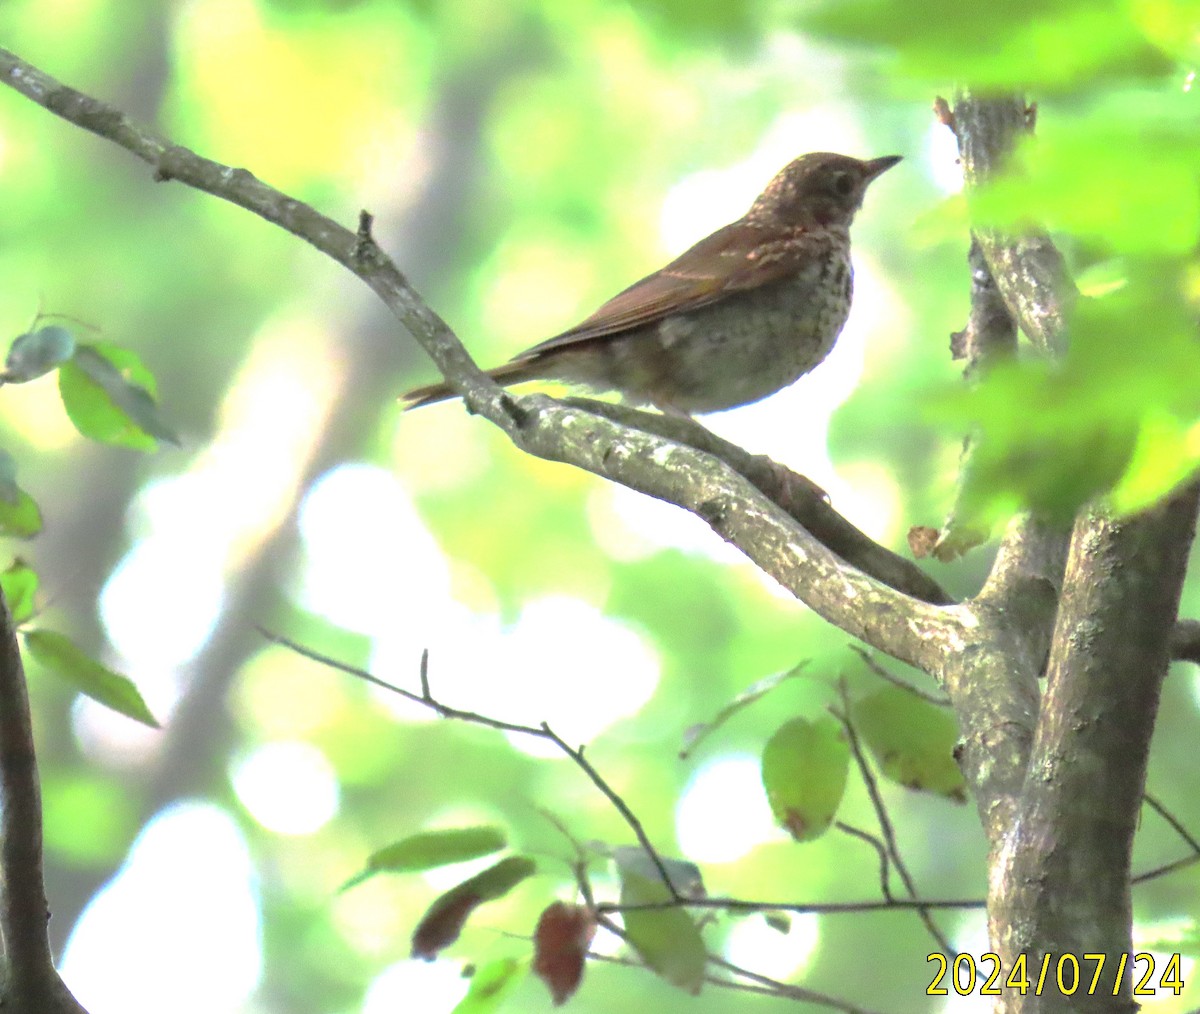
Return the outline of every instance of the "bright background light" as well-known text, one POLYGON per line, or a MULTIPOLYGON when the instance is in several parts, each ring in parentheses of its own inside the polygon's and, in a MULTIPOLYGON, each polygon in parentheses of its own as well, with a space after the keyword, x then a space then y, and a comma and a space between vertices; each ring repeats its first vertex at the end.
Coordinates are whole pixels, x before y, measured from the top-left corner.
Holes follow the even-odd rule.
POLYGON ((262 744, 233 767, 232 782, 239 799, 256 821, 269 831, 287 835, 306 835, 317 831, 336 815, 339 801, 339 788, 336 773, 324 754, 311 744, 299 742, 278 742, 262 744))
POLYGON ((76 924, 62 959, 62 976, 78 1000, 93 1014, 161 1014, 165 1005, 178 1014, 211 1014, 215 1011, 236 1011, 258 984, 261 962, 260 924, 252 864, 243 836, 224 810, 209 804, 182 801, 159 813, 147 824, 131 848, 126 863, 89 904, 76 924))

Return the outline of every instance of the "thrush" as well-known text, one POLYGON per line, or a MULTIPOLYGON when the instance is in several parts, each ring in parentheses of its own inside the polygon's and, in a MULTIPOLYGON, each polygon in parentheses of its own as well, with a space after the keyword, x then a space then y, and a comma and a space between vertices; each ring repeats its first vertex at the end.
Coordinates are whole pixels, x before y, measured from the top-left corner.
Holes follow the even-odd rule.
MULTIPOLYGON (((899 155, 865 160, 821 151, 800 156, 778 173, 743 217, 701 240, 672 262, 620 292, 580 324, 534 346, 487 373, 504 386, 539 378, 619 393, 625 401, 689 415, 727 409, 751 403, 783 389, 819 364, 830 352, 849 315, 852 293, 849 227, 871 181, 901 160, 899 155)), ((413 389, 405 395, 411 409, 455 396, 444 382, 413 389)))

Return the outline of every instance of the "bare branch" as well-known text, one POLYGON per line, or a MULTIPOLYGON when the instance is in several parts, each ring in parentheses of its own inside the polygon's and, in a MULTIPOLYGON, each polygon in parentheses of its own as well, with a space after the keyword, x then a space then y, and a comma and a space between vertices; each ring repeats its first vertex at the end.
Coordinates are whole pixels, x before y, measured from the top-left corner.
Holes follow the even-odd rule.
POLYGON ((734 470, 711 455, 540 396, 514 398, 481 373, 449 326, 426 304, 370 236, 369 221, 357 234, 255 178, 251 173, 205 159, 126 117, 119 110, 66 86, 7 51, 0 48, 0 80, 57 115, 114 142, 153 166, 158 180, 176 180, 236 204, 304 239, 363 279, 423 347, 468 407, 501 428, 518 447, 536 456, 573 465, 696 513, 764 570, 830 622, 884 652, 931 672, 943 655, 965 648, 972 619, 969 612, 919 601, 845 563, 734 470))
POLYGON ((926 928, 944 955, 953 952, 948 940, 934 921, 928 910, 921 905, 915 882, 902 858, 892 823, 872 770, 865 756, 850 714, 849 700, 844 680, 840 687, 842 702, 842 711, 834 713, 845 729, 849 747, 867 791, 879 825, 886 852, 911 898, 918 902, 917 912, 926 928))
MULTIPOLYGON (((991 878, 989 913, 994 941, 1002 957, 1038 950, 1061 952, 1086 949, 1114 956, 1131 950, 1130 866, 1150 744, 1168 660, 1168 647, 1194 532, 1198 495, 1195 485, 1137 517, 1117 521, 1101 515, 1083 515, 1076 521, 1047 673, 1047 683, 1029 766, 1038 775, 1027 782, 1017 828, 1012 834, 1004 857, 1006 876, 991 878), (1097 803, 1095 786, 1103 785, 1103 799, 1097 803)), ((1129 1000, 1130 982, 1120 984, 1123 998, 1129 1000)))
POLYGON ((947 708, 951 706, 951 701, 946 697, 926 691, 893 674, 875 660, 869 652, 857 645, 850 645, 850 649, 857 654, 872 673, 881 679, 937 707, 947 708))
MULTIPOLYGON (((1075 288, 1068 277, 1061 254, 1045 234, 1031 229, 1018 234, 1005 234, 995 230, 977 230, 975 235, 1010 313, 1035 345, 1048 355, 1059 355, 1065 346, 1064 326, 1075 297, 1075 288)), ((975 186, 997 175, 1008 162, 1019 139, 1031 129, 1027 103, 1019 96, 983 99, 965 93, 958 96, 952 114, 967 186, 975 186)))
POLYGON ((872 912, 925 910, 932 911, 960 911, 979 910, 985 907, 984 899, 914 899, 894 898, 881 900, 815 903, 756 900, 717 896, 702 898, 683 898, 677 901, 670 900, 624 904, 601 902, 596 907, 601 912, 649 911, 676 908, 715 909, 732 912, 786 912, 796 914, 847 915, 872 912))
POLYGON ((1174 814, 1169 811, 1157 798, 1148 793, 1143 793, 1143 799, 1145 804, 1151 807, 1183 840, 1189 847, 1198 859, 1200 857, 1200 841, 1187 830, 1174 814))
POLYGON ((1200 841, 1186 829, 1176 816, 1171 813, 1156 797, 1144 792, 1143 801, 1155 811, 1182 839, 1192 851, 1190 855, 1159 866, 1131 878, 1131 884, 1136 885, 1156 879, 1200 862, 1200 841))
POLYGON ((893 896, 890 884, 890 862, 887 847, 877 836, 841 821, 836 821, 834 826, 843 832, 867 843, 876 851, 880 866, 880 887, 883 898, 887 901, 893 901, 893 896))
POLYGON ((1192 854, 1159 866, 1131 878, 1131 885, 1137 885, 1151 881, 1179 870, 1193 866, 1200 862, 1200 854, 1192 854))
POLYGON ((694 419, 642 411, 627 406, 580 398, 569 398, 565 403, 706 453, 727 464, 842 559, 894 589, 933 605, 948 605, 955 601, 937 582, 914 563, 874 541, 834 509, 816 486, 807 479, 763 455, 754 455, 713 433, 694 419))
POLYGON ((437 712, 441 717, 484 726, 501 731, 517 733, 550 741, 579 767, 622 816, 655 869, 665 887, 676 901, 682 899, 661 857, 651 842, 640 821, 625 801, 603 778, 585 757, 583 748, 572 748, 544 722, 537 726, 508 722, 477 713, 451 707, 432 697, 428 675, 428 651, 423 651, 420 669, 422 691, 419 695, 381 679, 368 672, 325 655, 283 636, 259 627, 259 632, 270 641, 321 665, 347 674, 437 712))
POLYGON ((546 459, 564 461, 699 514, 721 537, 743 551, 753 562, 828 621, 886 653, 928 671, 936 671, 947 652, 962 651, 971 639, 975 620, 970 611, 959 606, 936 606, 910 597, 848 565, 728 465, 706 453, 639 430, 616 426, 594 414, 557 403, 542 395, 528 395, 518 401, 523 412, 515 439, 522 448, 546 459))
POLYGON ((49 912, 45 893, 43 867, 42 813, 31 718, 24 671, 9 608, 0 594, 0 940, 4 946, 0 970, 0 1007, 51 1014, 83 1014, 83 1009, 73 997, 54 968, 47 931, 49 912))

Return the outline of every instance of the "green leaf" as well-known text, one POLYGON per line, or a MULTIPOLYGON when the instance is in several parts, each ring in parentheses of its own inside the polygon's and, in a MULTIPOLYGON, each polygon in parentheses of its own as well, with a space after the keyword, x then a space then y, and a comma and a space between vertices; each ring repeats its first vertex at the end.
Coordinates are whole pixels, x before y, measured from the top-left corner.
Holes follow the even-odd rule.
POLYGON ((498 1009, 520 983, 528 971, 528 963, 511 957, 505 957, 485 964, 476 969, 472 976, 467 994, 453 1009, 452 1014, 487 1014, 498 1009))
POLYGON ((42 530, 42 517, 37 503, 24 490, 19 490, 16 504, 0 499, 0 535, 24 538, 31 537, 42 530))
POLYGON ((506 837, 501 829, 489 825, 464 828, 440 830, 418 833, 384 847, 371 855, 364 870, 352 877, 340 890, 346 890, 361 883, 380 872, 413 872, 477 858, 500 850, 506 846, 506 837))
POLYGON ((1123 510, 1154 502, 1200 465, 1200 410, 1200 392, 1193 379, 1200 374, 1200 354, 1185 297, 1188 269, 1172 260, 1124 258, 1122 284, 1105 286, 1102 295, 1079 299, 1073 317, 1066 360, 1051 365, 1043 361, 1006 362, 993 366, 974 389, 927 395, 926 412, 946 424, 947 434, 970 432, 975 438, 955 509, 956 521, 964 527, 987 529, 1023 508, 1066 523, 1085 505, 1118 487, 1123 510))
MULTIPOLYGON (((1148 121, 1109 104, 1103 117, 1093 116, 1060 122, 1021 143, 1011 160, 1009 171, 969 195, 969 211, 976 224, 1019 229, 1032 220, 1047 229, 1096 242, 1109 253, 1131 255, 1185 255, 1195 248, 1200 232, 1200 188, 1196 185, 1195 168, 1200 160, 1200 143, 1195 132, 1195 112, 1187 106, 1174 117, 1148 121)), ((1162 104, 1170 109, 1179 99, 1163 97, 1162 104)))
POLYGON ((29 653, 41 665, 96 701, 124 715, 153 728, 160 728, 135 685, 127 678, 109 669, 87 655, 63 634, 46 630, 32 630, 24 633, 25 646, 29 653))
POLYGON ((466 881, 461 886, 479 894, 483 901, 497 900, 507 894, 517 885, 536 871, 536 863, 532 859, 522 856, 513 856, 503 860, 466 881))
POLYGON ((1150 412, 1143 418, 1127 470, 1111 492, 1110 502, 1116 513, 1127 514, 1142 510, 1159 500, 1163 494, 1188 480, 1195 472, 1200 459, 1200 426, 1196 421, 1188 420, 1163 412, 1150 412))
MULTIPOLYGON (((698 994, 703 982, 707 957, 702 937, 694 921, 684 908, 675 907, 658 910, 629 910, 621 913, 629 942, 649 967, 667 981, 689 993, 698 994)), ((648 878, 624 867, 618 862, 621 885, 620 901, 622 906, 669 901, 670 894, 661 880, 648 878)))
POLYGON ((519 856, 507 858, 456 886, 439 897, 427 910, 413 934, 412 953, 414 957, 432 960, 445 948, 456 940, 470 915, 481 903, 502 897, 535 872, 536 864, 528 857, 519 856))
POLYGON ((766 676, 752 684, 722 708, 710 722, 698 724, 687 729, 684 734, 684 742, 680 754, 680 759, 687 759, 695 750, 700 743, 741 710, 756 702, 786 681, 800 676, 808 663, 805 659, 788 670, 766 676))
POLYGON ((153 450, 159 441, 178 444, 178 439, 162 419, 154 399, 154 379, 136 355, 128 350, 105 344, 79 345, 71 361, 59 368, 59 390, 68 416, 82 435, 98 441, 143 450, 153 450))
MULTIPOLYGON (((685 897, 704 897, 706 893, 700 868, 691 861, 660 855, 660 860, 677 893, 685 897)), ((633 873, 651 880, 661 881, 661 875, 650 857, 640 845, 613 846, 608 852, 611 858, 623 873, 633 873)))
POLYGON ((918 13, 909 0, 829 0, 802 17, 806 30, 856 44, 873 44, 889 61, 886 67, 893 78, 939 83, 949 80, 969 81, 978 89, 1035 88, 1044 93, 1055 88, 1080 87, 1092 80, 1122 74, 1147 76, 1164 72, 1171 64, 1155 43, 1146 37, 1137 21, 1135 6, 1116 0, 1009 0, 1002 4, 963 4, 957 0, 925 0, 918 13))
POLYGON ((967 793, 965 781, 953 755, 958 736, 957 722, 949 711, 935 706, 900 687, 887 686, 853 704, 852 717, 857 731, 879 764, 885 778, 909 788, 938 794, 959 802, 965 802, 967 793))
POLYGON ((29 620, 34 614, 35 597, 39 586, 38 574, 22 560, 17 557, 5 572, 0 572, 0 586, 10 611, 14 625, 19 625, 29 620))
POLYGON ((797 717, 779 728, 765 746, 762 758, 762 778, 772 810, 778 822, 798 841, 812 840, 825 833, 832 822, 843 797, 850 761, 850 753, 842 725, 832 717, 824 716, 814 721, 797 717))
POLYGON ((6 359, 4 372, 0 379, 9 383, 23 383, 37 378, 49 372, 70 359, 75 351, 75 339, 69 331, 59 326, 51 325, 19 336, 14 340, 6 359))
POLYGON ((766 925, 778 933, 785 935, 791 931, 792 925, 792 920, 790 914, 785 912, 764 912, 763 915, 766 925))

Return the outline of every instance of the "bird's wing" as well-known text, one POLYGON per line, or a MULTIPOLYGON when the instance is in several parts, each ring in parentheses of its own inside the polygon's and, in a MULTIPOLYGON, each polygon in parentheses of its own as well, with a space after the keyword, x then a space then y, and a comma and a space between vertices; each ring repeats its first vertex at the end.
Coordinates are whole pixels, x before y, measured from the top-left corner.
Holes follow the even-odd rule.
POLYGON ((784 276, 791 270, 783 258, 755 257, 750 253, 755 247, 744 223, 735 223, 721 229, 702 240, 662 269, 638 281, 611 299, 580 324, 532 347, 518 356, 517 361, 538 357, 547 351, 589 342, 656 322, 669 315, 694 310, 714 302, 729 294, 758 286, 784 276))

